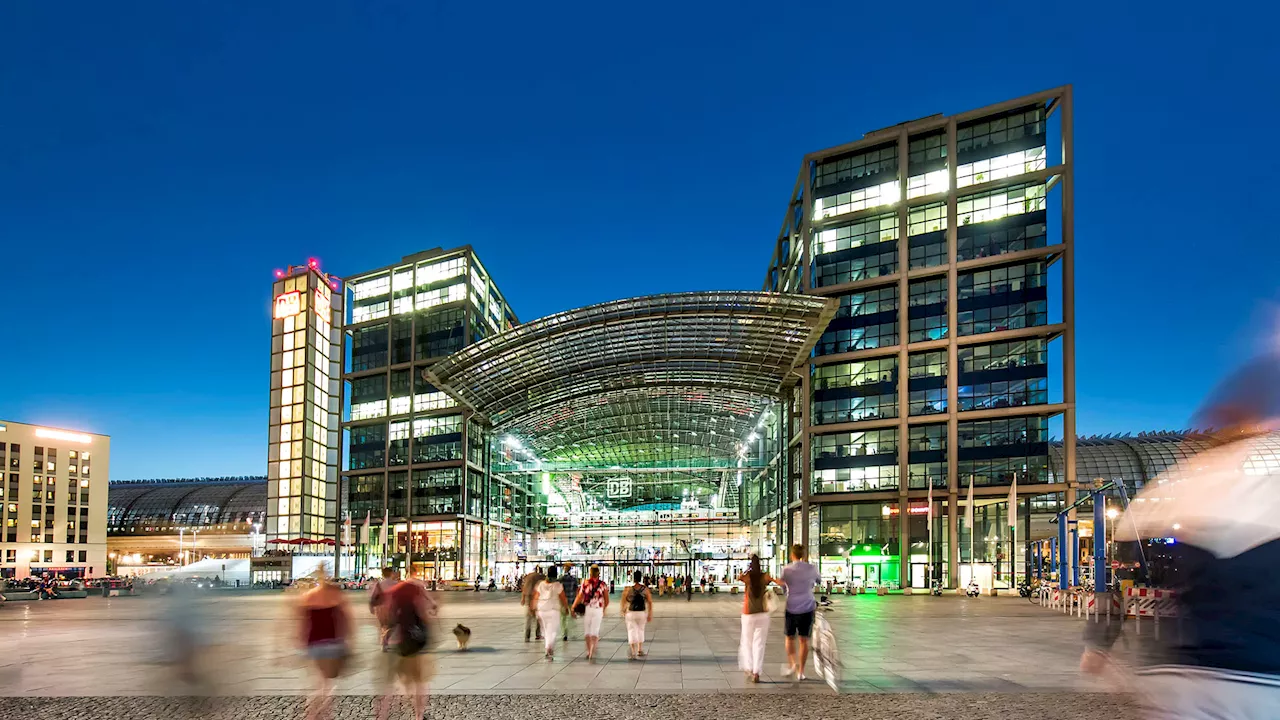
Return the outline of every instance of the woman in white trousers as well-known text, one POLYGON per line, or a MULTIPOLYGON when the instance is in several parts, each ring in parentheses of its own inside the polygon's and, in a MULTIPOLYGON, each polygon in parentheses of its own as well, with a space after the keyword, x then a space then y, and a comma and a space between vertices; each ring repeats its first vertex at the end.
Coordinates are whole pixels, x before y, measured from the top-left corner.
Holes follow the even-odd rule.
POLYGON ((600 566, 591 566, 589 577, 581 586, 573 604, 574 609, 582 608, 584 620, 584 636, 588 660, 593 662, 598 645, 600 632, 604 613, 609 603, 609 587, 600 579, 600 566))
POLYGON ((562 583, 558 579, 558 569, 553 565, 548 571, 547 578, 536 587, 534 599, 536 611, 542 627, 545 646, 545 657, 549 662, 553 659, 556 642, 560 635, 561 611, 568 608, 562 583))
POLYGON ((640 571, 636 571, 633 578, 635 583, 625 591, 621 603, 627 631, 630 654, 629 659, 633 660, 646 655, 643 648, 646 624, 652 621, 653 604, 650 589, 643 584, 643 576, 640 571))
POLYGON ((745 584, 744 601, 741 619, 741 632, 738 659, 739 667, 753 683, 758 683, 762 670, 770 620, 765 595, 772 578, 762 571, 759 556, 753 554, 750 559, 749 569, 738 578, 745 584))

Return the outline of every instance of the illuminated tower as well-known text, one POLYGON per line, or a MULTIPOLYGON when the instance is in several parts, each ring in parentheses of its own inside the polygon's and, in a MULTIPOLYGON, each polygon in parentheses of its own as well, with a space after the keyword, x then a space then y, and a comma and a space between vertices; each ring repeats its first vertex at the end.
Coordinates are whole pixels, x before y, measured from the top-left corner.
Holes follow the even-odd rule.
POLYGON ((336 515, 338 487, 341 354, 344 307, 340 280, 321 271, 313 258, 307 264, 277 271, 273 287, 268 468, 268 503, 264 532, 267 540, 294 541, 300 553, 321 552, 321 545, 296 542, 337 540, 336 515))

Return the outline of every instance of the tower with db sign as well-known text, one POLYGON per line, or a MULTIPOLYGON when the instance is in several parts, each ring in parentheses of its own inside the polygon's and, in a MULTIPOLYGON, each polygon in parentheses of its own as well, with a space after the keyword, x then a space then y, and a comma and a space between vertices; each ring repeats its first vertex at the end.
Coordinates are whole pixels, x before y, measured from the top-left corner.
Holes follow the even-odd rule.
MULTIPOLYGON (((305 264, 276 271, 271 304, 271 351, 267 510, 263 532, 266 550, 291 550, 296 559, 332 556, 332 545, 337 541, 336 514, 338 487, 341 356, 344 294, 341 280, 322 271, 314 258, 305 264)), ((299 568, 282 566, 280 580, 299 568)))

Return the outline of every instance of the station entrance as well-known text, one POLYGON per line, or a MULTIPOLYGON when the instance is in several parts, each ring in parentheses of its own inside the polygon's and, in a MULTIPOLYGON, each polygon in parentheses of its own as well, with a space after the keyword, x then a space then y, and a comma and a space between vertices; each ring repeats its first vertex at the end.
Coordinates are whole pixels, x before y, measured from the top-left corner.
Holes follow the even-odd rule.
POLYGON ((431 382, 461 400, 490 431, 490 487, 504 483, 537 489, 537 532, 528 556, 584 569, 594 563, 616 576, 639 569, 652 576, 681 575, 727 581, 745 569, 752 553, 773 561, 791 523, 781 522, 795 498, 784 480, 789 461, 788 433, 802 366, 836 308, 832 301, 816 297, 747 292, 665 294, 619 301, 558 314, 522 325, 465 348, 430 369, 431 382))

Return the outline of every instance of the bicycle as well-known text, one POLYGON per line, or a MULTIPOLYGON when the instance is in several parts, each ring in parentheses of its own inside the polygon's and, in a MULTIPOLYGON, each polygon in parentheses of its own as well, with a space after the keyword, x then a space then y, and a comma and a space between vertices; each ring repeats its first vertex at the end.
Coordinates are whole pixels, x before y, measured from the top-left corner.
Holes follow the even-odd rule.
POLYGON ((825 617, 825 613, 830 606, 819 604, 815 614, 812 636, 813 668, 834 691, 839 692, 839 687, 842 675, 842 666, 834 633, 829 623, 825 617))

